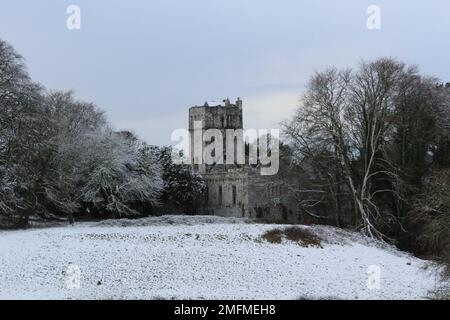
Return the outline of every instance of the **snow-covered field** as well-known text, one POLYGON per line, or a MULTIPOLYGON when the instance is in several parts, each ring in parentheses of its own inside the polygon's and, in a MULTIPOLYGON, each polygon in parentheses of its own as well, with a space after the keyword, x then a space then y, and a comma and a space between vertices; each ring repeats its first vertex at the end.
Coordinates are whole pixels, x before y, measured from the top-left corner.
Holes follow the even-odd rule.
POLYGON ((437 284, 438 275, 437 269, 426 262, 367 239, 357 234, 329 227, 319 226, 307 227, 323 239, 322 247, 303 247, 293 242, 285 241, 281 244, 273 244, 262 240, 261 236, 265 231, 281 226, 266 224, 255 224, 245 220, 208 217, 166 216, 136 220, 105 221, 98 223, 83 223, 71 226, 21 231, 0 231, 0 299, 161 299, 183 298, 192 299, 261 299, 335 298, 350 299, 417 299, 426 298, 429 290, 433 290, 437 284), (380 273, 378 289, 376 277, 377 269, 380 273), (368 277, 376 280, 368 286, 368 277))

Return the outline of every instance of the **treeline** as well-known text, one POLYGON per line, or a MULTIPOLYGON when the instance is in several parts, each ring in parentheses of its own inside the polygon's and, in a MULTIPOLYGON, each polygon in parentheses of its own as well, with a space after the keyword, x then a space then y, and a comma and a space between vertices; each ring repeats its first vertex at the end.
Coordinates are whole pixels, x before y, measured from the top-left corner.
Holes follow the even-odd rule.
POLYGON ((171 148, 160 148, 148 145, 127 131, 115 132, 109 125, 103 112, 91 103, 77 101, 71 92, 50 92, 30 79, 21 56, 7 43, 0 40, 0 219, 14 221, 27 226, 30 216, 53 217, 62 216, 72 218, 77 215, 86 215, 97 218, 133 216, 150 214, 155 207, 172 201, 183 210, 193 210, 191 200, 204 190, 203 180, 192 173, 189 167, 174 164, 170 158, 171 148))
MULTIPOLYGON (((441 84, 438 79, 421 75, 416 67, 406 65, 396 60, 383 58, 359 65, 355 70, 331 68, 314 74, 310 79, 295 117, 283 125, 287 142, 281 146, 280 175, 301 212, 323 222, 358 228, 370 236, 379 238, 421 255, 436 256, 450 261, 450 86, 441 84)), ((71 92, 50 92, 30 79, 21 56, 8 44, 0 40, 0 220, 7 218, 26 225, 31 216, 52 217, 70 217, 86 215, 92 218, 109 218, 152 214, 161 205, 183 212, 195 212, 205 190, 204 180, 188 166, 173 164, 170 148, 150 146, 127 131, 115 132, 109 125, 103 112, 93 104, 76 100, 71 92)))
POLYGON ((384 58, 369 62, 362 62, 356 70, 331 68, 314 74, 308 84, 295 117, 283 125, 290 147, 285 156, 289 158, 291 176, 296 172, 310 172, 301 184, 291 184, 291 190, 303 211, 321 219, 320 214, 332 215, 336 225, 344 224, 356 227, 371 236, 395 243, 418 254, 450 259, 450 86, 441 84, 438 79, 421 75, 416 67, 406 65, 394 59, 384 58))

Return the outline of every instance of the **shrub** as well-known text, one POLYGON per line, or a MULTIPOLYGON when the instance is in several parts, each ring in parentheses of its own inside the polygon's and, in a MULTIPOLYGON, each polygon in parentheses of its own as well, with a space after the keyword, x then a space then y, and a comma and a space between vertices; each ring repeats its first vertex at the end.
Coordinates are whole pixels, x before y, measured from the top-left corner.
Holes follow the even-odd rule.
POLYGON ((271 243, 280 244, 285 237, 287 240, 295 242, 304 247, 312 246, 321 247, 321 239, 310 231, 306 229, 298 227, 289 227, 282 229, 274 229, 266 231, 263 235, 262 238, 267 241, 271 243))

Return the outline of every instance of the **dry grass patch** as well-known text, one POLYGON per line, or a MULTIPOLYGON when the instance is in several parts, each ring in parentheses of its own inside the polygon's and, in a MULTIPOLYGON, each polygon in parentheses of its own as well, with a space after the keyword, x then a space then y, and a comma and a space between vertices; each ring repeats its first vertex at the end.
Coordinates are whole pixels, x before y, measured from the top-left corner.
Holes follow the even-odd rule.
POLYGON ((287 240, 295 242, 302 246, 307 247, 312 246, 321 247, 321 238, 314 234, 310 231, 306 229, 298 227, 288 227, 283 229, 274 229, 266 231, 262 236, 263 239, 271 243, 277 244, 281 243, 283 238, 287 239, 287 240))
POLYGON ((282 241, 283 231, 280 229, 273 229, 265 232, 262 236, 263 239, 271 243, 273 243, 280 244, 282 241))

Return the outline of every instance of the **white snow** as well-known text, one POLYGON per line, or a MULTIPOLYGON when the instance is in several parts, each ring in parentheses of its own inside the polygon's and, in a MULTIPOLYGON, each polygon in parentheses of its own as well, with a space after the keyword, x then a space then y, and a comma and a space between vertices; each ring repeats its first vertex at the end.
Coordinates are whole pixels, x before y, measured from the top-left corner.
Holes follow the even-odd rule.
POLYGON ((0 231, 0 299, 182 299, 267 299, 329 298, 352 299, 426 299, 429 290, 434 290, 438 281, 438 268, 425 261, 416 258, 353 233, 330 227, 318 226, 305 227, 324 238, 323 247, 303 247, 293 242, 285 241, 281 244, 271 244, 261 239, 261 235, 267 230, 283 227, 278 225, 250 223, 246 220, 209 217, 165 216, 165 217, 77 224, 73 228, 69 226, 21 231, 0 231), (368 267, 374 265, 380 268, 380 289, 367 287, 368 267), (71 285, 68 281, 75 276, 69 271, 76 267, 81 271, 79 287, 71 285))

